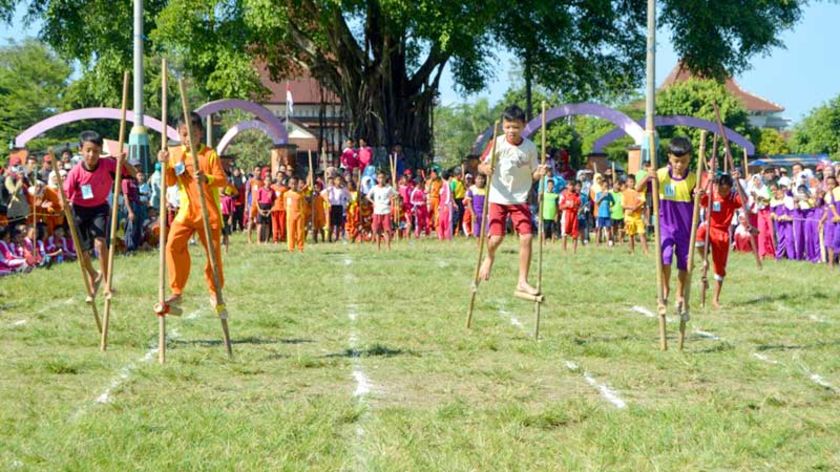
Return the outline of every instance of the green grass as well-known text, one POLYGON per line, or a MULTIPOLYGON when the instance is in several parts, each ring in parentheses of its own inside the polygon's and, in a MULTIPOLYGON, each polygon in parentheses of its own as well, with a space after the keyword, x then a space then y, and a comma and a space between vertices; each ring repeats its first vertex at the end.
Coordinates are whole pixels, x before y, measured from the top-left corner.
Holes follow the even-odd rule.
MULTIPOLYGON (((658 350, 657 321, 630 310, 635 305, 655 311, 653 257, 629 256, 620 249, 584 248, 575 257, 552 245, 546 248, 542 340, 532 341, 533 305, 511 297, 515 276, 515 243, 505 242, 492 280, 480 288, 472 331, 464 328, 467 293, 475 262, 475 243, 399 242, 390 254, 370 246, 308 245, 304 254, 281 253, 277 246, 249 247, 237 236, 225 263, 235 360, 228 361, 220 344, 220 326, 209 309, 202 275, 203 257, 195 247, 193 271, 181 319, 169 318, 168 362, 161 367, 149 353, 157 338, 157 321, 151 310, 156 297, 157 259, 153 254, 118 259, 109 351, 101 354, 89 308, 83 302, 77 265, 70 265, 0 280, 0 379, 0 469, 41 470, 693 470, 840 470, 840 391, 818 385, 812 375, 840 387, 840 320, 836 276, 824 268, 801 263, 769 263, 759 272, 750 256, 733 255, 721 311, 694 309, 690 328, 715 333, 719 340, 691 334, 685 352, 658 350), (621 410, 605 399, 583 374, 614 391, 628 406, 621 410), (370 393, 357 397, 355 371, 370 380, 370 393), (108 389, 110 402, 95 402, 108 389)), ((671 346, 676 346, 676 323, 669 324, 671 346)))

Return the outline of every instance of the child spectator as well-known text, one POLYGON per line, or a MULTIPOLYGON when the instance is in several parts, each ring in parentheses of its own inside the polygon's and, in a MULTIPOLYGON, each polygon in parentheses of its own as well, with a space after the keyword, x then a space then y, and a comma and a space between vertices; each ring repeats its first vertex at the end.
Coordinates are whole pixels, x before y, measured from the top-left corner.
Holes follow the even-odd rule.
POLYGON ((262 244, 268 242, 268 232, 271 227, 271 211, 275 197, 275 191, 271 187, 271 179, 267 177, 263 180, 263 184, 256 192, 256 198, 258 207, 257 230, 257 234, 258 244, 262 244))
POLYGON ((373 213, 372 230, 377 242, 378 249, 381 249, 381 244, 383 237, 383 232, 386 241, 387 249, 391 249, 391 200, 396 194, 393 188, 386 183, 386 176, 384 171, 377 172, 377 185, 372 188, 365 198, 373 205, 373 213))
POLYGON ((562 200, 563 219, 564 224, 563 248, 566 252, 568 239, 572 237, 573 245, 573 251, 576 252, 580 236, 579 225, 581 220, 580 216, 583 212, 581 193, 581 183, 569 181, 562 200))
POLYGON ((616 176, 612 186, 612 190, 611 194, 613 199, 613 204, 611 208, 611 224, 612 240, 616 243, 622 242, 623 238, 622 233, 624 229, 624 211, 622 203, 623 198, 622 197, 623 186, 616 176))
POLYGON ((287 220, 286 224, 288 249, 293 252, 297 249, 302 253, 304 249, 305 233, 305 196, 304 198, 305 185, 304 181, 295 177, 289 178, 289 189, 285 194, 285 205, 287 220))
POLYGON ((483 215, 484 204, 486 196, 486 176, 482 174, 478 174, 475 179, 475 184, 468 189, 465 199, 465 205, 470 215, 470 219, 472 222, 471 235, 477 238, 480 237, 481 226, 483 215))
POLYGON ((417 183, 411 191, 410 196, 410 203, 412 207, 412 211, 415 217, 415 237, 419 238, 422 231, 428 237, 430 234, 428 204, 425 189, 426 185, 422 178, 418 177, 417 183))
POLYGON ((596 233, 597 231, 597 245, 600 246, 603 239, 607 239, 609 247, 613 245, 611 237, 611 210, 614 203, 614 199, 606 184, 601 184, 595 195, 595 205, 597 208, 596 233))
POLYGON ((451 240, 453 236, 453 230, 452 226, 453 216, 453 210, 454 206, 450 182, 452 178, 450 171, 444 171, 442 175, 442 184, 440 188, 440 196, 438 206, 438 218, 436 224, 436 228, 439 240, 451 240))
POLYGON ((555 190, 555 181, 552 179, 546 179, 546 190, 542 196, 543 200, 542 216, 543 222, 544 236, 545 240, 554 241, 560 231, 555 231, 558 219, 558 200, 560 195, 555 190))
POLYGON ((645 199, 643 195, 636 190, 636 177, 632 174, 627 176, 625 189, 621 195, 622 205, 624 212, 624 223, 625 233, 629 238, 630 246, 629 250, 630 254, 635 254, 635 239, 638 234, 641 241, 645 256, 648 254, 648 250, 646 232, 646 226, 643 219, 645 204, 645 199))

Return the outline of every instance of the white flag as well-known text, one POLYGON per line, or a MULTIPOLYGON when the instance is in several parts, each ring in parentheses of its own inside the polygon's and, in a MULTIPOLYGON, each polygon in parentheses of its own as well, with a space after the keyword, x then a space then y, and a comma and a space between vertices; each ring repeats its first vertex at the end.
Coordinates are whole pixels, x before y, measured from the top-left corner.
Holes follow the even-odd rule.
POLYGON ((293 114, 293 110, 294 102, 289 82, 287 82, 286 93, 286 103, 287 109, 289 114, 293 114))

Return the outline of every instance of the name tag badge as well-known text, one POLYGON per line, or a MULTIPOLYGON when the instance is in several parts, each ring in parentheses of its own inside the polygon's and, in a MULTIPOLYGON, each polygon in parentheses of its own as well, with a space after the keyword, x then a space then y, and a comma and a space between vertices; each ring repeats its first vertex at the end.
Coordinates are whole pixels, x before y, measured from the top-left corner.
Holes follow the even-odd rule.
POLYGON ((721 210, 721 203, 719 202, 713 202, 712 211, 715 212, 720 212, 721 210))
POLYGON ((665 198, 666 197, 672 198, 675 197, 676 191, 675 187, 673 184, 669 184, 667 185, 666 185, 664 190, 665 194, 665 198))
POLYGON ((179 162, 175 164, 174 168, 176 175, 180 176, 181 175, 185 172, 185 165, 183 162, 179 162))
POLYGON ((81 186, 82 198, 85 200, 89 200, 93 198, 94 197, 92 189, 90 184, 85 184, 81 186))
POLYGON ((276 198, 277 197, 279 198, 281 194, 280 193, 279 191, 275 191, 276 198))

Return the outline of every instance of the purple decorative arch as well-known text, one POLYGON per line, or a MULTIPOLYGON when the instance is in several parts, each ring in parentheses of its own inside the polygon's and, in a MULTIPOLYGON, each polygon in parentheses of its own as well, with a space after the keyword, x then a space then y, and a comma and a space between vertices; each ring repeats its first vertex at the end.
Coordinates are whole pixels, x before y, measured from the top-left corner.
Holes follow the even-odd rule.
MULTIPOLYGON (((61 113, 41 121, 26 129, 15 138, 15 146, 22 148, 31 140, 50 130, 66 124, 72 123, 84 120, 106 119, 113 120, 121 120, 121 110, 113 108, 86 108, 67 112, 61 113)), ((162 123, 158 120, 147 115, 144 115, 144 125, 158 133, 162 133, 162 123)), ((180 138, 176 130, 172 126, 167 126, 167 137, 172 140, 179 140, 180 138)), ((126 115, 128 121, 133 123, 135 119, 133 111, 128 111, 126 115)))
POLYGON ((286 144, 288 141, 288 135, 285 128, 284 122, 263 106, 253 102, 239 99, 225 99, 206 103, 194 111, 203 118, 209 115, 223 110, 238 109, 248 112, 252 114, 264 122, 271 130, 270 136, 277 136, 279 139, 279 143, 275 140, 276 144, 286 144))
MULTIPOLYGON (((655 116, 654 121, 655 127, 678 126, 684 126, 703 129, 715 133, 719 132, 717 123, 703 119, 689 116, 677 115, 671 116, 655 116)), ((725 126, 724 131, 729 141, 738 145, 745 149, 750 156, 755 155, 755 145, 749 141, 746 137, 725 126)), ((618 128, 597 139, 593 146, 593 152, 601 152, 608 145, 626 134, 623 129, 618 128)), ((638 120, 641 126, 644 120, 638 120)))
MULTIPOLYGON (((552 108, 546 111, 546 122, 548 123, 567 116, 584 115, 605 119, 613 123, 626 134, 632 136, 637 143, 641 143, 644 136, 644 128, 623 112, 596 103, 582 102, 583 103, 567 104, 552 108)), ((492 136, 492 125, 479 136, 472 147, 476 150, 481 151, 492 136)), ((523 136, 530 137, 541 127, 541 117, 537 117, 529 122, 524 129, 523 136)))
POLYGON ((248 121, 243 121, 238 123, 228 130, 218 143, 217 148, 217 152, 222 155, 226 149, 231 143, 234 138, 244 131, 253 129, 260 130, 272 139, 275 145, 280 145, 284 144, 283 137, 276 133, 274 129, 262 121, 256 120, 252 120, 248 121))

